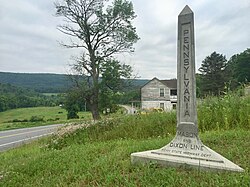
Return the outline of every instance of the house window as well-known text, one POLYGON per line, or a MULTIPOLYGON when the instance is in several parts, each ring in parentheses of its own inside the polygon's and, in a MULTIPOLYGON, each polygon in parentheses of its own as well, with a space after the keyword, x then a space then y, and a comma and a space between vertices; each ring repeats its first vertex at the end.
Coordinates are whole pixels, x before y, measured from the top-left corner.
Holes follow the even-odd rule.
POLYGON ((176 106, 177 107, 175 102, 173 105, 173 110, 176 110, 176 106))
POLYGON ((164 110, 164 103, 160 103, 160 108, 164 110))
POLYGON ((160 88, 160 97, 164 97, 164 88, 160 88))
POLYGON ((177 90, 176 89, 174 90, 170 90, 170 95, 173 96, 177 95, 177 90))

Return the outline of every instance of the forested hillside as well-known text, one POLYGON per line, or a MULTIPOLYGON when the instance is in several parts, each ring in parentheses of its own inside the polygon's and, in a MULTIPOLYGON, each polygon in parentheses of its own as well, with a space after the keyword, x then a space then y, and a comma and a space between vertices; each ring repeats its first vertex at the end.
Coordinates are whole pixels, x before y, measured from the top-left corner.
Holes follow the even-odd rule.
POLYGON ((46 106, 52 106, 56 105, 60 102, 58 97, 49 96, 45 96, 34 91, 26 88, 23 88, 15 86, 8 84, 4 84, 0 83, 0 112, 10 109, 21 108, 27 107, 46 106))
MULTIPOLYGON (((40 93, 64 93, 68 91, 72 84, 70 79, 64 74, 28 73, 16 73, 0 72, 0 112, 11 109, 27 107, 46 106, 52 106, 60 104, 65 102, 61 96, 45 96, 40 93)), ((130 97, 135 97, 134 95, 139 93, 138 89, 149 80, 137 80, 129 81, 131 85, 124 88, 124 91, 130 96, 124 96, 119 102, 123 103, 127 103, 130 97)))
POLYGON ((36 91, 36 92, 45 93, 58 93, 65 92, 65 91, 69 85, 70 87, 70 81, 65 74, 52 74, 32 73, 16 73, 0 72, 0 83, 10 84, 13 85, 26 88, 32 89, 36 91))
MULTIPOLYGON (((38 73, 18 73, 0 72, 0 83, 9 84, 21 87, 28 88, 40 93, 62 93, 66 91, 71 85, 72 84, 70 80, 67 76, 66 74, 58 74, 38 73)), ((133 85, 137 87, 139 87, 145 84, 148 80, 144 79, 135 79, 137 80, 133 80, 133 85)))

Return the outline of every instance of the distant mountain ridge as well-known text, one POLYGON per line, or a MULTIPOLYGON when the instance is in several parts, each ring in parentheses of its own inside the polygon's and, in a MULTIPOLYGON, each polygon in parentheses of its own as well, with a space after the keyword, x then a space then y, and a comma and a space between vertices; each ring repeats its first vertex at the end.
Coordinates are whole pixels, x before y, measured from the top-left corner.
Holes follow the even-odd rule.
POLYGON ((0 83, 10 84, 16 86, 32 89, 36 91, 36 92, 45 93, 57 93, 64 92, 70 84, 70 82, 66 75, 62 74, 39 73, 18 73, 0 72, 0 83))
MULTIPOLYGON (((40 93, 61 93, 66 91, 71 85, 72 84, 70 80, 67 76, 66 74, 62 74, 42 73, 16 73, 4 72, 0 72, 0 83, 9 84, 16 86, 32 89, 33 90, 40 93)), ((150 80, 144 79, 136 79, 133 81, 133 85, 137 87, 140 87, 147 83, 150 80)))

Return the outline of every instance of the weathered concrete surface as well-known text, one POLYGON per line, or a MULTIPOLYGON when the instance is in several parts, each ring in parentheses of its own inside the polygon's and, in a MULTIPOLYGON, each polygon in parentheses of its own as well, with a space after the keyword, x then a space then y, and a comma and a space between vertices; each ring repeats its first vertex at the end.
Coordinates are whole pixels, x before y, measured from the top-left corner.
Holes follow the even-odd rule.
POLYGON ((163 154, 159 154, 159 150, 153 150, 142 152, 132 153, 131 156, 131 160, 132 164, 142 164, 155 163, 164 167, 174 167, 191 168, 195 168, 199 170, 212 171, 226 171, 241 172, 245 171, 243 169, 230 161, 212 150, 205 146, 206 149, 208 149, 210 154, 217 157, 219 161, 216 161, 199 159, 192 157, 184 157, 173 155, 167 155, 164 151, 163 154))

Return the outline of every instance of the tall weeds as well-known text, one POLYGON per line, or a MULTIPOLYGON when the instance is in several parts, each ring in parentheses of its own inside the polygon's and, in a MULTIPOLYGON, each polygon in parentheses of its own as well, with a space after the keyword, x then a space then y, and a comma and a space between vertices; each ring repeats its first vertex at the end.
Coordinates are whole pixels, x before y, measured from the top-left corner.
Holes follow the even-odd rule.
POLYGON ((45 147, 55 149, 61 149, 64 147, 70 146, 72 144, 83 144, 89 142, 100 142, 112 140, 131 139, 147 139, 157 137, 164 137, 175 134, 176 124, 176 112, 171 112, 169 113, 153 113, 145 115, 122 116, 110 119, 102 120, 97 123, 86 128, 84 126, 71 133, 66 133, 62 136, 58 134, 53 136, 45 147))
POLYGON ((88 131, 89 139, 93 140, 97 139, 99 140, 124 139, 143 139, 151 137, 166 136, 170 134, 175 134, 176 122, 176 112, 171 112, 169 113, 153 113, 145 115, 127 116, 99 122, 99 123, 92 127, 86 130, 88 131))
POLYGON ((208 97, 202 101, 198 106, 198 118, 199 130, 203 132, 211 130, 225 130, 237 128, 250 129, 250 97, 243 97, 236 94, 231 93, 226 95, 223 97, 208 97))
MULTIPOLYGON (((165 113, 154 113, 143 115, 122 116, 100 121, 94 125, 87 127, 80 128, 73 133, 68 133, 67 136, 61 137, 54 136, 50 142, 49 147, 60 149, 73 143, 98 142, 120 139, 145 139, 159 137, 165 137, 171 135, 173 136, 176 132, 176 111, 165 113)), ((250 97, 242 97, 236 94, 230 94, 223 97, 209 97, 201 101, 198 106, 198 123, 199 131, 201 132, 213 130, 226 130, 239 128, 249 130, 250 128, 250 97)))

